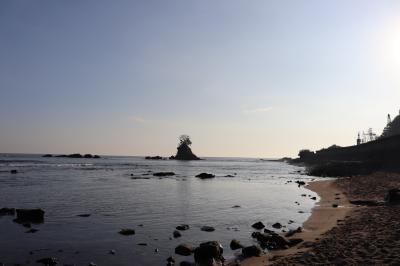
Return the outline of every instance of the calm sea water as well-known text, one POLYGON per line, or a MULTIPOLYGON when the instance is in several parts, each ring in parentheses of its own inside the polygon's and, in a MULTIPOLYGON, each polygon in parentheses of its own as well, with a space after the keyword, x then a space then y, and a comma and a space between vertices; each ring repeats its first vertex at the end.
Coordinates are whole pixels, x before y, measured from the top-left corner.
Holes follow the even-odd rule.
POLYGON ((62 264, 87 265, 91 262, 101 265, 166 265, 166 258, 172 255, 179 260, 193 261, 192 257, 184 258, 174 254, 174 248, 180 243, 189 243, 196 245, 205 241, 216 240, 222 242, 225 258, 234 258, 240 251, 234 252, 229 249, 229 244, 232 239, 237 239, 246 245, 253 244, 251 224, 260 220, 270 228, 273 223, 280 222, 289 229, 298 227, 308 218, 315 202, 308 198, 300 197, 302 193, 317 195, 293 183, 285 184, 287 180, 308 180, 312 178, 301 174, 302 168, 282 163, 240 158, 206 158, 206 160, 186 162, 176 161, 151 161, 138 157, 107 157, 100 159, 42 158, 37 155, 4 155, 0 156, 0 207, 29 208, 41 208, 46 211, 44 224, 32 226, 40 231, 33 234, 25 233, 26 228, 12 222, 12 217, 6 216, 0 217, 0 262, 36 265, 35 261, 43 257, 57 257, 62 264), (172 233, 178 224, 190 224, 190 229, 182 232, 182 238, 172 239, 172 233), (202 172, 213 173, 217 177, 210 180, 200 180, 194 176, 202 172), (177 173, 172 177, 162 178, 154 177, 153 172, 170 171, 177 173), (137 230, 134 236, 122 236, 117 233, 122 228, 131 228, 137 230), (199 229, 205 225, 216 227, 215 232, 204 232, 199 229), (85 218, 76 215, 88 213, 92 216, 85 218), (12 169, 18 170, 18 174, 9 174, 12 169), (110 250, 115 250, 115 255, 108 254, 110 250), (296 222, 288 226, 288 220, 296 222), (231 208, 239 204, 242 208, 231 208), (137 245, 145 242, 147 246, 137 245), (301 205, 294 204, 297 200, 301 205))

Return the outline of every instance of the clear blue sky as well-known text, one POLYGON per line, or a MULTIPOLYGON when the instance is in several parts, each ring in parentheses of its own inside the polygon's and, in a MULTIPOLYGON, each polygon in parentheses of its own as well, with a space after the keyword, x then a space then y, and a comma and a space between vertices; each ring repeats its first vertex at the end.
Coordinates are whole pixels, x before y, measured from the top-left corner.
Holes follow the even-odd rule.
POLYGON ((194 152, 201 156, 237 156, 264 157, 295 156, 300 148, 316 149, 334 144, 343 145, 354 144, 357 132, 372 126, 379 134, 385 125, 387 113, 398 114, 400 105, 400 1, 296 1, 239 1, 233 0, 187 1, 98 1, 2 0, 0 6, 0 152, 68 153, 72 152, 133 155, 170 155, 175 153, 178 135, 185 133, 192 137, 194 152))

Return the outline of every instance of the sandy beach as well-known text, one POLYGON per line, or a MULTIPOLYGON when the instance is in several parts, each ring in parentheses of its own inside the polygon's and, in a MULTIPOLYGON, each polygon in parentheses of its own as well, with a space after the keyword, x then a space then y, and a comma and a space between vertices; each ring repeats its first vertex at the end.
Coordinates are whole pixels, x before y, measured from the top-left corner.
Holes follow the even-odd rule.
POLYGON ((313 210, 311 217, 305 222, 303 232, 295 235, 296 238, 302 238, 304 242, 292 248, 282 251, 273 251, 261 257, 256 257, 245 260, 241 265, 375 265, 400 265, 400 225, 398 221, 400 210, 400 205, 384 205, 383 201, 388 189, 400 187, 400 178, 399 174, 381 173, 376 173, 371 175, 342 178, 335 180, 311 182, 308 188, 320 194, 321 200, 313 210), (370 206, 350 204, 355 201, 362 201, 371 203, 378 202, 377 206, 370 206), (332 204, 338 204, 337 208, 333 208, 332 204))

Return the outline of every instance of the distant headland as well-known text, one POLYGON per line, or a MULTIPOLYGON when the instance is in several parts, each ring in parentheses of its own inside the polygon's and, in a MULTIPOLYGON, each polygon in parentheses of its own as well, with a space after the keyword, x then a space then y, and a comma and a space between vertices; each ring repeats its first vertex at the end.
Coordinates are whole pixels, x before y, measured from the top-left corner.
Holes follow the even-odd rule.
POLYGON ((314 152, 307 149, 301 150, 298 158, 290 161, 293 163, 305 164, 309 170, 309 174, 319 176, 348 176, 362 174, 369 174, 378 171, 383 171, 400 172, 400 158, 398 155, 400 148, 400 114, 393 121, 388 114, 388 122, 381 136, 377 136, 370 128, 367 133, 358 134, 357 142, 355 146, 342 147, 335 145, 314 152))

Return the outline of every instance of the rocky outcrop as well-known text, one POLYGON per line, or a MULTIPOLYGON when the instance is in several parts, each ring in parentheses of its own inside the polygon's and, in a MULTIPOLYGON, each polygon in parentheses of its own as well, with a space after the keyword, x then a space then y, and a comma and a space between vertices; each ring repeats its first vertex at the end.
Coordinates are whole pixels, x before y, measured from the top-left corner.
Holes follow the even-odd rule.
POLYGON ((195 155, 192 151, 191 148, 186 144, 184 143, 177 147, 177 153, 175 157, 173 158, 176 160, 200 160, 200 158, 195 155))

